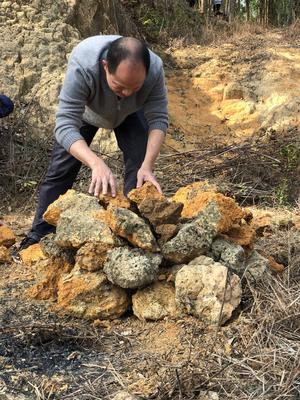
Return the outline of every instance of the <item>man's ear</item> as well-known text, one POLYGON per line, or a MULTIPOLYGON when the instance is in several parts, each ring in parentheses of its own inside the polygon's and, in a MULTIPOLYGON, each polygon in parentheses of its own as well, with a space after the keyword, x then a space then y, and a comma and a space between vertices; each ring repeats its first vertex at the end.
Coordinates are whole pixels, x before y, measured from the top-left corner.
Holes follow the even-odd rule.
POLYGON ((101 60, 102 65, 105 71, 107 71, 108 67, 108 62, 105 60, 101 60))

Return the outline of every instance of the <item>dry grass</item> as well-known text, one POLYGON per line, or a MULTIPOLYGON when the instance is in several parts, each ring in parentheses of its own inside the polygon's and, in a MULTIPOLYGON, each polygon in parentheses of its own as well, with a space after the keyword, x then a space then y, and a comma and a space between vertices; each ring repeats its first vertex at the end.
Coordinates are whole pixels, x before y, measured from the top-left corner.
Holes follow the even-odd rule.
POLYGON ((299 47, 300 31, 300 20, 298 19, 291 25, 285 29, 284 33, 284 37, 286 40, 293 41, 294 43, 294 45, 298 45, 299 47))
POLYGON ((259 24, 254 22, 249 22, 241 21, 237 19, 230 23, 223 19, 217 18, 210 18, 203 26, 202 31, 201 44, 206 45, 214 44, 218 45, 222 43, 226 43, 233 40, 236 41, 245 38, 249 39, 252 37, 257 37, 257 35, 261 35, 266 34, 268 30, 259 24))
POLYGON ((300 163, 300 152, 294 137, 298 137, 297 128, 276 137, 265 135, 251 139, 239 145, 222 146, 185 152, 179 152, 173 151, 160 157, 157 164, 157 174, 163 184, 164 193, 171 196, 179 188, 195 181, 207 179, 211 182, 215 182, 221 192, 233 196, 243 205, 249 204, 282 205, 295 204, 299 195, 300 179, 297 173, 300 163))

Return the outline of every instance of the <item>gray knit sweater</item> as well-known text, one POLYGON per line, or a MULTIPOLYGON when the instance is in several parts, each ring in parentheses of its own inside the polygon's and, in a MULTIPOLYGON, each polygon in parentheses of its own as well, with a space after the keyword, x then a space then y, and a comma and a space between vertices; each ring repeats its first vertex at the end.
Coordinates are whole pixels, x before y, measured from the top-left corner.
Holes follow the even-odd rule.
POLYGON ((70 147, 75 141, 83 139, 79 131, 84 121, 97 127, 112 129, 116 127, 129 115, 143 108, 150 130, 159 129, 166 132, 168 125, 167 98, 162 61, 157 55, 150 51, 150 68, 142 88, 137 92, 128 97, 119 100, 107 84, 105 72, 102 66, 101 60, 106 58, 109 43, 120 36, 96 36, 85 39, 76 46, 70 56, 67 70, 59 99, 59 107, 56 116, 55 136, 58 141, 68 152, 70 147))

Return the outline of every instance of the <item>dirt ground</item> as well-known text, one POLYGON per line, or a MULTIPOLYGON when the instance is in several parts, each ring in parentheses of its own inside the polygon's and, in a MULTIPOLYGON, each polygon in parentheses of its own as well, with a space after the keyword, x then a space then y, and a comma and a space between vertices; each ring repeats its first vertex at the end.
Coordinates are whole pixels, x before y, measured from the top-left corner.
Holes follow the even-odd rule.
MULTIPOLYGON (((52 304, 30 300, 25 292, 35 281, 35 269, 16 262, 0 266, 0 400, 57 399, 103 400, 112 398, 121 389, 148 399, 206 399, 205 394, 212 390, 222 399, 300 399, 300 354, 299 295, 300 269, 299 224, 280 224, 258 240, 257 245, 285 264, 285 272, 280 275, 270 275, 267 281, 251 283, 243 281, 244 292, 242 304, 225 327, 207 327, 200 321, 187 317, 179 321, 144 322, 129 314, 119 320, 87 322, 56 314, 52 304)), ((234 146, 244 152, 244 144, 263 133, 264 138, 284 133, 298 141, 300 70, 300 47, 283 38, 283 34, 277 31, 265 35, 261 34, 235 38, 226 43, 209 47, 171 48, 167 50, 172 61, 166 72, 170 104, 170 133, 163 151, 163 158, 169 154, 178 159, 184 154, 195 151, 212 151, 217 147, 234 146)), ((29 228, 33 217, 26 206, 13 213, 4 209, 1 217, 14 231, 20 240, 29 228)), ((299 218, 299 204, 295 203, 288 209, 281 208, 282 214, 299 218)), ((158 175, 162 181, 168 182, 173 176, 161 168, 158 175)), ((185 175, 185 182, 200 179, 192 172, 185 175)), ((293 169, 294 187, 300 182, 293 169)), ((165 187, 172 191, 169 181, 165 187)), ((220 181, 223 175, 217 170, 220 181)), ((172 163, 166 166, 174 169, 172 163)), ((212 162, 218 165, 215 157, 212 162)))

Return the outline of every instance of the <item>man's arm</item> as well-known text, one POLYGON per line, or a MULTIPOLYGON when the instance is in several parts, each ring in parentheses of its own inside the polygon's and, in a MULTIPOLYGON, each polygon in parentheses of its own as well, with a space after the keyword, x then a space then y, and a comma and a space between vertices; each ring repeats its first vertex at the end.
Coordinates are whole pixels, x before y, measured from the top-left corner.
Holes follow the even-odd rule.
POLYGON ((162 192, 161 188, 154 175, 152 171, 153 171, 155 161, 158 156, 165 137, 165 133, 161 130, 155 129, 151 131, 150 130, 149 134, 146 153, 144 160, 137 174, 137 188, 141 187, 145 181, 151 182, 157 189, 161 194, 162 192))
POLYGON ((116 194, 116 184, 115 179, 110 169, 101 158, 96 155, 88 146, 85 140, 78 140, 72 144, 69 151, 72 155, 83 163, 91 169, 92 173, 91 183, 89 187, 89 193, 98 196, 101 192, 106 195, 109 187, 113 198, 116 194))

